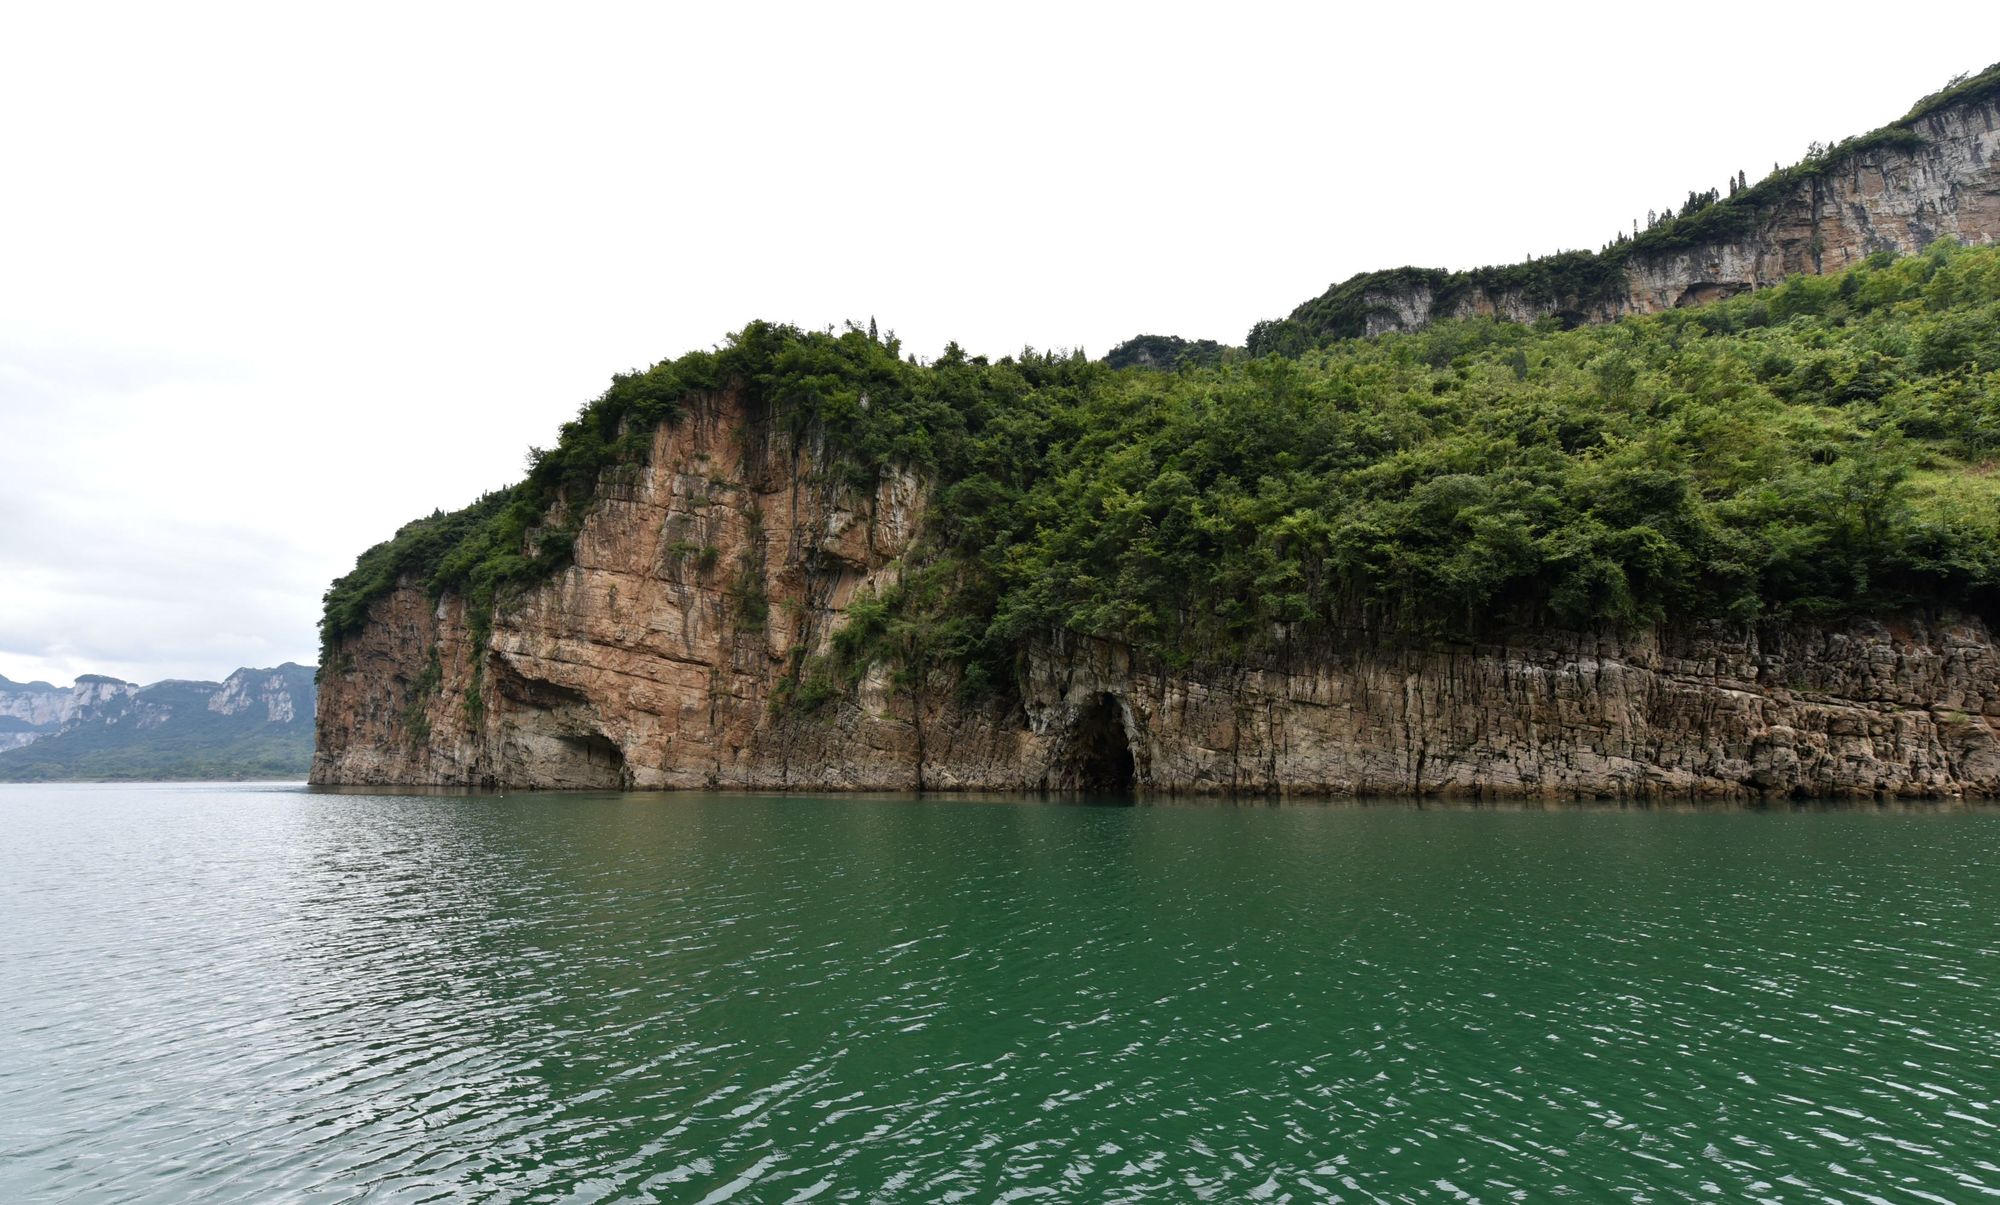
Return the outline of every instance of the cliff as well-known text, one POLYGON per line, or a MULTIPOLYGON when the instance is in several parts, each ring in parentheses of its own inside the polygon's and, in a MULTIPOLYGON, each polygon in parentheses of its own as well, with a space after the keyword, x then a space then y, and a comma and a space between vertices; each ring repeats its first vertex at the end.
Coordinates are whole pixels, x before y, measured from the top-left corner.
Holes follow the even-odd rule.
POLYGON ((313 781, 539 787, 1108 791, 1733 799, 2000 796, 2000 477, 2000 246, 2000 70, 1931 97, 1903 120, 1607 251, 1463 274, 1401 270, 1353 280, 1250 339, 1255 358, 1148 335, 1119 350, 1124 367, 1067 356, 904 358, 896 339, 750 323, 724 346, 615 378, 509 490, 405 526, 327 593, 313 781))
POLYGON ((378 603, 360 637, 342 643, 322 673, 313 781, 641 787, 907 781, 873 763, 867 748, 843 746, 833 732, 800 741, 771 721, 772 691, 794 654, 823 644, 834 616, 908 545, 921 500, 916 480, 900 474, 861 496, 814 468, 814 451, 783 436, 733 394, 700 400, 681 423, 656 430, 644 469, 613 472, 573 542, 573 567, 499 611, 480 637, 461 595, 432 602, 415 582, 404 581, 378 603))
POLYGON ((778 432, 734 395, 720 395, 656 435, 646 466, 608 483, 577 536, 572 567, 499 610, 481 637, 458 596, 434 601, 409 580, 375 603, 371 623, 340 647, 321 680, 312 781, 572 788, 1119 790, 1202 793, 1374 793, 1561 798, 1939 797, 2000 792, 2000 648, 1980 620, 1948 616, 1830 624, 1702 625, 1623 638, 1556 632, 1509 644, 1419 647, 1364 641, 1332 654, 1203 674, 1175 672, 1112 641, 1050 638, 1031 647, 1019 699, 967 704, 949 689, 897 687, 885 667, 872 667, 853 696, 806 716, 773 705, 800 656, 823 651, 856 591, 882 587, 899 572, 928 501, 926 487, 907 474, 860 493, 826 473, 822 453, 778 432))
POLYGON ((1443 318, 1493 316, 1524 323, 1555 316, 1572 325, 1695 305, 1778 284, 1791 275, 1836 272, 1883 252, 1914 253, 1947 236, 1972 245, 1993 241, 2000 227, 2000 66, 1948 93, 1921 103, 1902 121, 1842 144, 1747 189, 1596 253, 1571 252, 1524 264, 1462 272, 1404 269, 1360 275, 1299 306, 1283 323, 1262 323, 1249 339, 1252 354, 1285 349, 1286 339, 1319 339, 1417 329, 1443 318))

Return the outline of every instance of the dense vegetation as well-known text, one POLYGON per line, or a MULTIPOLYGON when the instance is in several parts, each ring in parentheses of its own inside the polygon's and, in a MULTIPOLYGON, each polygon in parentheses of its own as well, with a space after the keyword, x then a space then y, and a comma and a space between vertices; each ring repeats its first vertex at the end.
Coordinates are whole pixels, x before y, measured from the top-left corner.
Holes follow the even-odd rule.
POLYGON ((1624 265, 1634 256, 1677 251, 1743 236, 1811 179, 1835 170, 1854 155, 1886 147, 1908 148, 1921 144, 1917 123, 1944 108, 1978 98, 2000 96, 2000 63, 1977 74, 1953 80, 1945 88, 1917 102, 1902 118, 1882 128, 1829 145, 1814 144, 1800 162, 1751 183, 1745 173, 1732 178, 1726 196, 1720 189, 1690 193, 1685 203, 1652 213, 1646 228, 1620 234, 1598 251, 1566 251, 1521 263, 1456 272, 1408 267, 1358 274, 1299 306, 1287 318, 1260 322, 1251 331, 1245 344, 1252 355, 1278 354, 1295 355, 1327 341, 1364 335, 1371 310, 1370 294, 1421 287, 1432 293, 1431 314, 1450 314, 1457 300, 1473 292, 1516 292, 1532 303, 1586 310, 1615 296, 1624 283, 1624 265))
POLYGON ((654 424, 673 421, 692 392, 741 389, 784 431, 823 436, 850 483, 864 488, 893 463, 917 467, 936 485, 922 540, 891 595, 857 600, 830 657, 799 667, 790 698, 808 705, 833 695, 871 658, 954 674, 969 692, 1005 689, 1025 642, 1060 630, 1121 638, 1171 663, 1257 660, 1364 629, 1405 638, 1471 635, 1523 624, 1613 628, 1689 619, 1834 616, 1942 603, 1992 613, 2000 575, 2000 335, 2000 249, 1944 245, 1896 262, 1884 256, 1843 275, 1810 278, 1710 306, 1570 330, 1479 320, 1445 322, 1419 332, 1164 374, 1033 352, 991 363, 953 348, 925 366, 859 328, 838 335, 754 323, 724 346, 616 379, 513 490, 407 527, 329 591, 326 636, 335 645, 399 572, 490 605, 559 565, 600 474, 643 453, 654 424))
POLYGON ((1103 357, 1105 364, 1113 368, 1145 367, 1169 371, 1188 366, 1217 366, 1234 350, 1212 340, 1187 340, 1176 336, 1140 335, 1127 340, 1115 347, 1103 357))

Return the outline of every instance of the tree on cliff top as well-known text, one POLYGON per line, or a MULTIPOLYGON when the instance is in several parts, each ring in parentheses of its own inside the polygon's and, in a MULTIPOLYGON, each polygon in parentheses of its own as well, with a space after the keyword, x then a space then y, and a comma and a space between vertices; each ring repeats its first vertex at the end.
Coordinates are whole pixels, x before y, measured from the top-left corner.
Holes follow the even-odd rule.
POLYGON ((1993 614, 2000 580, 2000 498, 1986 469, 2000 458, 2000 249, 1945 245, 1901 261, 1888 260, 1699 308, 1566 331, 1484 320, 1444 322, 1420 332, 1161 374, 1042 352, 988 362, 953 353, 920 367, 858 329, 835 335, 753 322, 723 347, 620 376, 570 423, 521 484, 455 514, 418 521, 369 553, 327 593, 327 664, 399 578, 466 597, 477 618, 562 568, 600 480, 649 454, 652 432, 704 395, 731 389, 754 403, 772 433, 827 450, 829 483, 862 491, 899 466, 929 478, 934 498, 898 589, 876 601, 883 622, 857 628, 845 665, 914 657, 979 689, 1005 689, 1025 643, 1060 630, 1118 639, 1168 663, 1257 661, 1347 638, 1356 627, 1399 639, 1466 638, 1519 626, 1624 627, 1682 620, 1841 615, 1941 604, 1993 614))

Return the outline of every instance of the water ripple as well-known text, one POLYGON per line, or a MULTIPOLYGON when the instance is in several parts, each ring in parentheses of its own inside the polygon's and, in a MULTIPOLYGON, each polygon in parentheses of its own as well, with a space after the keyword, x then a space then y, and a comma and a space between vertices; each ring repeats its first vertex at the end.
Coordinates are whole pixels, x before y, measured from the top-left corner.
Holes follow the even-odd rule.
POLYGON ((1402 807, 1093 809, 1035 804, 640 796, 384 797, 257 787, 0 787, 0 1014, 0 1197, 60 1201, 1004 1201, 1967 1200, 2000 1196, 1999 813, 1443 811, 1402 807))

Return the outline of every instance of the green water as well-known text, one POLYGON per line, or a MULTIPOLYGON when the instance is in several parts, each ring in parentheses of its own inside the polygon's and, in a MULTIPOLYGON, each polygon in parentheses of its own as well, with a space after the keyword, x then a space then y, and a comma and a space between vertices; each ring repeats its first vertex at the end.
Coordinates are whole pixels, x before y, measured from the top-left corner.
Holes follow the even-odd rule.
POLYGON ((2000 1193, 2000 812, 1491 811, 1375 806, 1085 808, 1044 803, 670 796, 380 797, 264 787, 0 787, 0 1199, 103 1201, 1173 1201, 1572 1200, 1967 1201, 2000 1193))

